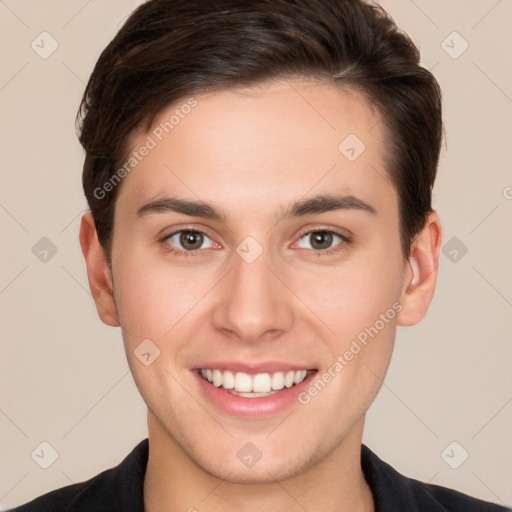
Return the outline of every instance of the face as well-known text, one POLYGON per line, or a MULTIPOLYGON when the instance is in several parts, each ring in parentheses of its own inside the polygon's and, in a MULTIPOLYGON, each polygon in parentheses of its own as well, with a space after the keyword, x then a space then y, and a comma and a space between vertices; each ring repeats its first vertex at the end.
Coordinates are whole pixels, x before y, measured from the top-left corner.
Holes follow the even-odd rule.
POLYGON ((194 463, 214 475, 235 482, 261 482, 290 477, 336 455, 349 442, 359 449, 365 412, 376 395, 389 364, 408 264, 401 255, 397 193, 387 178, 383 150, 383 127, 376 112, 358 93, 315 82, 296 80, 262 84, 253 88, 210 93, 187 98, 160 113, 150 132, 134 134, 130 141, 135 152, 145 145, 151 147, 123 180, 116 204, 112 259, 113 290, 128 359, 136 383, 148 407, 151 430, 194 463), (179 111, 167 133, 161 126, 179 111), (251 458, 262 458, 251 467, 251 458))

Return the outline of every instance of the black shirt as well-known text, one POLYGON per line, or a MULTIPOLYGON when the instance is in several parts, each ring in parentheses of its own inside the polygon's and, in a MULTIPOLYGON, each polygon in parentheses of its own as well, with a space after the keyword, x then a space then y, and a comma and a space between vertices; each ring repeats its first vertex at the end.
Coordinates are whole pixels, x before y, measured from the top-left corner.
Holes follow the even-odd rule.
MULTIPOLYGON (((149 442, 147 438, 138 444, 120 464, 97 475, 89 480, 55 490, 11 511, 18 512, 143 512, 143 484, 148 458, 149 442)), ((372 491, 375 503, 375 512, 504 512, 512 510, 492 503, 482 501, 448 488, 425 483, 405 477, 375 455, 364 443, 361 448, 361 462, 364 475, 372 491)))

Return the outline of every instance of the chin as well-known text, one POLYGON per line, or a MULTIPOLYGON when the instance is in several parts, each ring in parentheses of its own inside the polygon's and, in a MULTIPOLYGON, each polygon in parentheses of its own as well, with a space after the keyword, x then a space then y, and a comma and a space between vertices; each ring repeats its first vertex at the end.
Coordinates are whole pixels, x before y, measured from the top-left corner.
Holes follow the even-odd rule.
POLYGON ((265 445, 264 439, 254 438, 254 445, 250 440, 237 438, 230 441, 231 446, 217 447, 221 449, 206 450, 201 453, 187 453, 198 467, 209 474, 226 482, 237 484, 255 485, 272 484, 292 478, 306 471, 310 467, 314 466, 324 455, 320 448, 312 449, 310 454, 305 453, 303 443, 296 442, 293 447, 277 443, 272 446, 269 442, 265 445), (302 452, 297 452, 298 447, 302 448, 302 452), (257 444, 261 449, 256 448, 257 444), (209 454, 205 458, 205 453, 209 454))
POLYGON ((203 470, 215 477, 232 484, 256 485, 274 484, 278 481, 283 481, 295 476, 303 471, 301 465, 291 465, 288 459, 285 457, 279 460, 269 461, 260 460, 252 467, 243 468, 241 463, 237 464, 226 464, 214 466, 206 465, 201 467, 203 470))

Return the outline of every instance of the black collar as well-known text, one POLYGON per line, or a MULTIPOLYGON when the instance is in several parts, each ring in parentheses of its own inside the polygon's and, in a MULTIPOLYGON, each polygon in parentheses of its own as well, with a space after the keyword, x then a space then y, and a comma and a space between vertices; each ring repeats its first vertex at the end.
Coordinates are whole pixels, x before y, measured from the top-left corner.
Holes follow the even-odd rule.
MULTIPOLYGON (((96 512, 105 510, 129 512, 143 512, 143 485, 149 454, 149 441, 146 437, 118 465, 99 474, 89 480, 56 490, 12 511, 15 512, 48 512, 58 510, 64 512, 96 512)), ((418 481, 404 476, 382 460, 364 444, 361 447, 361 465, 366 480, 373 494, 375 505, 375 512, 501 512, 512 511, 503 507, 476 499, 451 489, 418 481)))

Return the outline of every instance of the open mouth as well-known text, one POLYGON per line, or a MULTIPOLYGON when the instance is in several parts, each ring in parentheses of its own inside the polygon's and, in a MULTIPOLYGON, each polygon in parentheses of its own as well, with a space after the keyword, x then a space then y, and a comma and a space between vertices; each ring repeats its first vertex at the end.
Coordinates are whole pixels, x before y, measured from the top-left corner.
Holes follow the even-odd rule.
POLYGON ((252 375, 242 372, 233 372, 228 370, 212 369, 199 369, 198 372, 202 379, 216 387, 222 389, 231 394, 247 398, 257 398, 270 396, 279 392, 297 385, 304 381, 314 370, 301 370, 279 371, 271 373, 259 373, 252 375))

